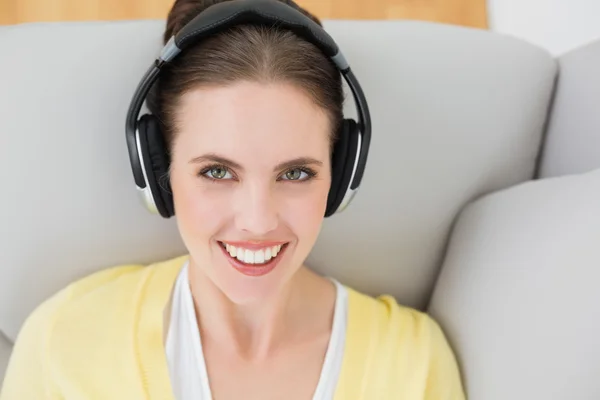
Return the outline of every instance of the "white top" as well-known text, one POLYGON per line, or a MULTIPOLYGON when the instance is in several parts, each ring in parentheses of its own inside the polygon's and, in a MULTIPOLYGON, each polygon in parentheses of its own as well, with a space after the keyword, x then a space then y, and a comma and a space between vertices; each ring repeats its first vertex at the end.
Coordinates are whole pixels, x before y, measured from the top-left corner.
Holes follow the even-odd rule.
MULTIPOLYGON (((188 263, 186 263, 179 274, 173 290, 168 331, 166 337, 166 352, 171 380, 175 398, 179 400, 212 400, 211 393, 195 311, 188 275, 188 263)), ((329 400, 333 398, 343 358, 345 336, 347 321, 347 291, 337 280, 332 279, 337 289, 336 301, 332 328, 332 332, 318 384, 314 393, 313 400, 329 400)))

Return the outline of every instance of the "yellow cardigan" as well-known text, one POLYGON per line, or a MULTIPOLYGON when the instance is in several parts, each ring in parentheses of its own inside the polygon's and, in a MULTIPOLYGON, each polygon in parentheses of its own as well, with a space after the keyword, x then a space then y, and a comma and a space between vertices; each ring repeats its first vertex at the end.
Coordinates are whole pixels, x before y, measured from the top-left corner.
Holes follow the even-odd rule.
MULTIPOLYGON (((40 305, 27 319, 18 336, 0 393, 0 400, 37 400, 138 399, 175 400, 171 390, 167 361, 163 344, 164 328, 163 313, 168 303, 176 277, 188 256, 184 256, 147 266, 137 265, 119 266, 95 273, 70 285, 40 305)), ((438 324, 425 314, 399 305, 391 296, 372 298, 349 288, 348 319, 345 354, 334 400, 398 400, 461 400, 465 398, 455 357, 438 324)))

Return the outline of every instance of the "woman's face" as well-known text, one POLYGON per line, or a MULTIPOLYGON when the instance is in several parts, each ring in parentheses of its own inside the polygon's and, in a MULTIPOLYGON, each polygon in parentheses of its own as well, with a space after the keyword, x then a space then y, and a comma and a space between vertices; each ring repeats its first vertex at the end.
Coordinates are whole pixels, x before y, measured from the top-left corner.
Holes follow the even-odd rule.
POLYGON ((303 92, 291 84, 241 82, 225 87, 203 87, 188 93, 182 98, 177 120, 177 132, 172 151, 171 182, 179 230, 193 261, 193 265, 203 273, 235 303, 246 303, 275 295, 301 266, 316 241, 324 216, 331 179, 329 149, 330 123, 326 113, 303 92))

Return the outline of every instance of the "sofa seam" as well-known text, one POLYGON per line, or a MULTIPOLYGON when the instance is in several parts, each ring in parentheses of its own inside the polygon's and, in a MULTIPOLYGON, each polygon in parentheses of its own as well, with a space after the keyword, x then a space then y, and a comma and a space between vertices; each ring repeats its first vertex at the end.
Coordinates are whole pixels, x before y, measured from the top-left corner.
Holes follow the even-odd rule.
POLYGON ((3 340, 8 343, 11 347, 14 346, 14 342, 8 337, 2 329, 0 329, 0 340, 3 340))
POLYGON ((532 179, 536 180, 540 179, 545 160, 547 156, 546 152, 547 148, 547 142, 550 136, 550 131, 552 122, 552 118, 555 108, 555 103, 558 96, 561 73, 561 64, 559 60, 553 59, 555 71, 553 81, 553 85, 546 108, 546 112, 540 137, 540 141, 535 159, 532 179))

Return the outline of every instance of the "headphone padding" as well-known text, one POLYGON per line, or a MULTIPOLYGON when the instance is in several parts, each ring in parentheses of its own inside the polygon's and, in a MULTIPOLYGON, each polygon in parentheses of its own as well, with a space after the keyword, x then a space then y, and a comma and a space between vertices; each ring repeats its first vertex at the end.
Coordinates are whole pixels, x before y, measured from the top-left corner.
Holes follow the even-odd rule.
POLYGON ((332 180, 325 218, 334 214, 340 205, 350 185, 350 181, 355 160, 357 156, 358 138, 359 133, 356 122, 351 119, 345 119, 342 124, 334 149, 332 157, 332 180))
POLYGON ((174 215, 174 205, 168 178, 169 162, 168 152, 165 143, 158 121, 154 116, 146 114, 139 119, 140 144, 143 154, 144 166, 147 178, 156 207, 161 216, 168 218, 174 215))

